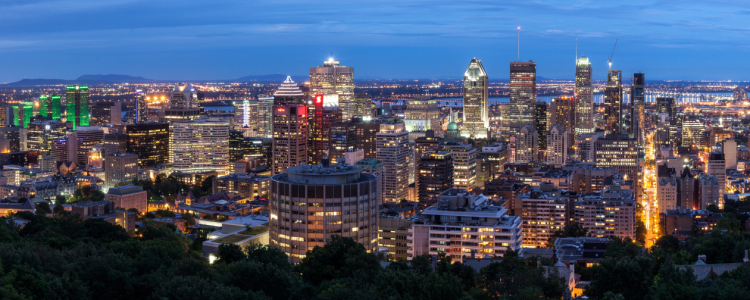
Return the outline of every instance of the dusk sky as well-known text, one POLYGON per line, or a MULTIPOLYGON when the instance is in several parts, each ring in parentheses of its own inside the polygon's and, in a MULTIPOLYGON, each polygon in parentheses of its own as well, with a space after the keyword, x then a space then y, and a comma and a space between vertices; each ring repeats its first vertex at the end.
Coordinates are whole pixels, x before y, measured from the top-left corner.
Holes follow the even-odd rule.
POLYGON ((234 79, 242 76, 271 74, 304 75, 328 58, 331 52, 341 64, 355 68, 355 78, 460 78, 473 57, 481 59, 491 79, 508 79, 508 62, 517 60, 516 27, 521 26, 521 60, 537 61, 538 77, 572 79, 574 74, 575 42, 578 38, 578 54, 591 57, 595 79, 605 79, 607 57, 619 38, 612 65, 625 73, 644 72, 647 79, 750 80, 750 3, 741 0, 633 1, 407 1, 332 0, 326 1, 242 1, 40 0, 0 0, 0 82, 11 82, 26 78, 73 79, 84 74, 122 74, 164 80, 234 79))

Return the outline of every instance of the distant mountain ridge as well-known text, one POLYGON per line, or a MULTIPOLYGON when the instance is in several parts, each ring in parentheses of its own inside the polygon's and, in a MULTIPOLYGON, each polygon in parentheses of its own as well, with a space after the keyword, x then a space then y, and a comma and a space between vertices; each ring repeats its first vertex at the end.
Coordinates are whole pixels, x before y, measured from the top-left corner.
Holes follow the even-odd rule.
POLYGON ((120 82, 152 82, 156 81, 152 79, 147 79, 143 77, 139 76, 133 76, 117 74, 108 74, 104 75, 100 74, 87 74, 79 77, 75 80, 82 81, 97 81, 120 82))

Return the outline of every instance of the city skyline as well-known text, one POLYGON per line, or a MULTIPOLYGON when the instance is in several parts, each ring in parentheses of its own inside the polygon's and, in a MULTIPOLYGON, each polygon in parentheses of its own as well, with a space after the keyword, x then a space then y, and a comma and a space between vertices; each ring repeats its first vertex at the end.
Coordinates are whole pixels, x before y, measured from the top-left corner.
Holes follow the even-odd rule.
POLYGON ((0 82, 11 82, 26 78, 51 78, 72 79, 84 74, 125 74, 159 80, 225 80, 251 75, 277 74, 292 75, 304 74, 307 67, 319 64, 331 55, 346 65, 358 67, 357 78, 460 78, 466 60, 474 57, 482 59, 490 79, 507 79, 509 61, 517 60, 516 27, 521 26, 520 61, 535 60, 540 78, 573 79, 576 52, 591 59, 594 81, 606 78, 606 62, 615 40, 620 39, 613 58, 613 67, 626 73, 648 72, 650 80, 744 80, 743 70, 750 66, 750 60, 742 59, 748 48, 744 41, 747 34, 742 21, 746 12, 739 1, 724 1, 707 4, 695 1, 672 3, 657 1, 639 1, 623 5, 591 2, 557 3, 548 2, 513 3, 476 2, 458 5, 451 2, 432 2, 428 5, 396 2, 362 5, 333 1, 322 4, 291 1, 281 3, 229 3, 215 4, 127 1, 100 3, 62 0, 2 4, 6 30, 0 38, 0 60, 5 67, 0 82), (39 19, 70 20, 51 27, 39 19))

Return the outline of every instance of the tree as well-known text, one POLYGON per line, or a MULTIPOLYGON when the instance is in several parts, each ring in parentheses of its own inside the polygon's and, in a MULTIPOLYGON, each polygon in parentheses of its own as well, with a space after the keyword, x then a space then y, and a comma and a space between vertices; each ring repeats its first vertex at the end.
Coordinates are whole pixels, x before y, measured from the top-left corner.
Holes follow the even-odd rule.
POLYGON ((312 250, 307 252, 301 263, 295 266, 295 270, 301 274, 304 280, 318 286, 323 281, 352 276, 356 272, 362 272, 374 276, 381 267, 375 255, 368 253, 364 247, 350 238, 345 238, 334 234, 324 247, 316 247, 312 250))
POLYGON ((55 199, 55 204, 66 204, 66 202, 67 198, 63 195, 57 195, 55 199))
POLYGON ((580 237, 587 236, 589 232, 587 228, 583 227, 580 223, 576 222, 571 223, 564 226, 563 230, 557 230, 548 240, 546 244, 547 248, 554 248, 554 244, 557 238, 574 237, 580 237))
POLYGON ((217 176, 212 175, 207 177, 201 182, 200 189, 203 195, 204 194, 210 194, 212 193, 213 185, 213 179, 217 176))
POLYGON ((114 187, 119 187, 124 186, 127 184, 123 182, 119 182, 115 184, 114 187))
POLYGON ((217 263, 223 263, 228 264, 240 261, 247 259, 247 257, 243 251, 241 247, 235 244, 222 244, 218 246, 217 256, 218 258, 217 263))
POLYGON ((40 215, 44 215, 48 213, 52 213, 52 210, 47 202, 41 202, 37 204, 36 203, 35 212, 36 214, 40 215))

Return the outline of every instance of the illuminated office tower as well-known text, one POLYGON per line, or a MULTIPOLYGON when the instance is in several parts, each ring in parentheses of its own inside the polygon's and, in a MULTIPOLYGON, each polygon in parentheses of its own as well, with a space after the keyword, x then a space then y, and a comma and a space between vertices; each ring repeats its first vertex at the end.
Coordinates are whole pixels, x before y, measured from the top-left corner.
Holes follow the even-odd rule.
POLYGON ((618 134, 622 133, 622 128, 623 124, 622 119, 623 110, 622 95, 622 72, 618 70, 610 70, 608 73, 608 80, 605 89, 605 121, 606 119, 605 135, 618 134))
POLYGON ((645 141, 645 135, 644 131, 645 125, 645 77, 643 73, 635 73, 633 79, 631 90, 631 131, 631 136, 637 140, 639 145, 643 145, 645 141))
POLYGON ((427 131, 425 136, 417 138, 414 142, 414 154, 415 179, 415 188, 418 192, 420 188, 419 179, 420 181, 419 172, 419 162, 424 152, 431 151, 435 152, 439 150, 439 146, 442 140, 443 139, 435 137, 434 131, 427 131))
POLYGON ((305 95, 297 84, 288 76, 285 80, 274 93, 274 99, 273 106, 286 105, 306 105, 305 99, 305 95))
POLYGON ((20 105, 12 106, 14 115, 13 121, 14 121, 13 125, 23 128, 27 128, 33 116, 33 108, 34 102, 21 102, 20 105))
POLYGON ((128 139, 126 134, 116 133, 104 134, 104 140, 103 144, 104 148, 104 156, 114 153, 127 153, 127 143, 128 139))
POLYGON ((198 103, 196 90, 191 84, 187 83, 188 84, 179 84, 174 87, 171 94, 170 99, 170 108, 194 108, 198 107, 198 103))
POLYGON ((46 157, 53 154, 54 144, 55 141, 66 138, 66 127, 64 123, 56 120, 49 120, 45 121, 38 121, 32 122, 28 125, 27 134, 27 150, 32 151, 38 151, 38 155, 41 157, 46 157))
POLYGON ((329 148, 330 150, 329 158, 338 158, 343 157, 350 151, 354 151, 357 139, 356 134, 356 124, 351 122, 336 122, 331 125, 331 139, 329 148))
POLYGON ((70 160, 76 162, 87 162, 90 149, 98 144, 102 144, 104 140, 104 132, 102 128, 98 126, 82 126, 77 128, 77 130, 70 135, 68 137, 69 152, 70 160))
POLYGON ((77 85, 73 86, 66 86, 66 120, 73 123, 73 130, 76 130, 80 126, 89 126, 89 117, 90 113, 89 108, 89 90, 88 86, 82 86, 77 85))
POLYGON ((229 124, 226 119, 200 119, 192 121, 176 122, 172 124, 173 136, 173 143, 170 148, 173 153, 174 161, 174 168, 175 172, 192 173, 215 171, 221 176, 230 174, 229 149, 229 124))
POLYGON ((307 107, 304 105, 275 105, 273 113, 273 174, 280 174, 290 167, 297 166, 301 163, 307 161, 308 149, 308 130, 309 122, 307 114, 307 107))
POLYGON ((510 132, 509 136, 513 136, 519 133, 524 126, 530 126, 534 127, 534 106, 536 102, 536 64, 533 62, 510 62, 510 101, 509 130, 510 132))
POLYGON ((134 118, 133 123, 139 124, 144 123, 148 123, 148 110, 146 98, 146 93, 141 90, 137 90, 135 96, 135 114, 134 118))
POLYGON ((315 166, 296 166, 288 168, 283 173, 272 176, 269 194, 270 212, 269 235, 269 245, 279 249, 288 255, 290 262, 299 264, 312 247, 323 247, 333 235, 349 238, 363 245, 371 254, 378 250, 378 205, 377 182, 379 178, 365 172, 360 168, 343 164, 331 164, 324 160, 321 167, 315 166))
POLYGON ((422 205, 430 206, 437 203, 437 197, 443 192, 454 187, 454 165, 453 158, 450 152, 444 151, 437 152, 435 151, 425 151, 417 161, 417 170, 418 184, 416 187, 418 191, 418 202, 422 205))
POLYGON ((170 126, 166 123, 148 123, 144 124, 132 124, 126 126, 127 138, 127 152, 138 155, 138 162, 140 167, 148 167, 168 163, 170 154, 170 126))
MULTIPOLYGON (((714 176, 718 179, 719 187, 719 194, 721 199, 726 191, 726 163, 725 156, 723 152, 709 152, 708 162, 706 165, 706 174, 709 176, 714 176)), ((723 201, 720 201, 719 203, 720 209, 723 205, 723 201)))
POLYGON ((674 140, 676 136, 677 130, 679 128, 678 123, 677 110, 675 106, 675 98, 671 97, 657 97, 656 101, 657 103, 657 113, 664 113, 668 115, 669 134, 671 141, 672 146, 675 142, 674 140))
POLYGON ((548 113, 549 107, 546 102, 542 101, 537 101, 535 105, 535 128, 537 132, 538 140, 538 149, 545 150, 547 145, 546 135, 550 124, 549 122, 551 115, 548 113))
POLYGON ((520 162, 529 162, 536 161, 537 154, 538 150, 538 135, 537 130, 533 129, 531 125, 526 125, 520 129, 516 135, 516 150, 515 161, 520 162))
POLYGON ((704 137, 705 125, 701 120, 697 119, 688 119, 683 122, 682 127, 682 147, 695 147, 702 148, 704 145, 704 137))
POLYGON ((489 126, 488 103, 488 77, 482 64, 480 59, 473 58, 464 75, 463 80, 463 113, 464 111, 463 124, 460 135, 464 137, 469 137, 482 139, 487 138, 487 134, 489 126))
POLYGON ((437 100, 433 99, 415 98, 417 99, 410 100, 407 104, 404 113, 404 121, 406 130, 410 132, 417 131, 423 131, 432 130, 437 132, 441 132, 440 121, 440 110, 437 103, 437 100))
POLYGON ((327 157, 331 158, 329 153, 332 139, 332 125, 342 121, 342 113, 339 108, 336 94, 329 95, 316 95, 313 100, 313 110, 309 110, 310 118, 310 124, 309 149, 308 164, 316 164, 322 161, 322 158, 327 157))
POLYGON ((105 186, 107 189, 115 187, 119 183, 123 183, 127 185, 131 184, 133 179, 138 179, 138 156, 130 153, 111 153, 106 155, 105 172, 105 186))
POLYGON ((258 115, 257 124, 260 137, 271 138, 273 137, 273 113, 274 97, 267 95, 260 95, 258 98, 258 115))
POLYGON ((39 101, 40 105, 39 114, 45 117, 49 118, 53 120, 61 120, 61 96, 57 95, 45 95, 39 97, 39 101))
POLYGON ((102 126, 108 124, 118 125, 122 123, 122 119, 121 102, 117 101, 115 102, 102 102, 96 103, 91 106, 91 111, 90 124, 93 126, 102 126))
POLYGON ((575 134, 585 134, 594 132, 593 117, 593 99, 592 76, 592 72, 591 65, 588 58, 584 56, 576 59, 575 90, 575 130, 575 134))
POLYGON ((637 140, 619 136, 617 137, 609 137, 595 140, 595 162, 597 167, 617 167, 617 173, 627 175, 626 180, 633 180, 636 182, 639 168, 638 155, 638 149, 637 140))
POLYGON ((374 104, 372 102, 372 98, 364 94, 358 93, 354 95, 353 100, 353 104, 350 104, 350 110, 354 116, 359 116, 363 118, 372 118, 372 109, 374 108, 374 104))
POLYGON ((565 129, 558 125, 553 125, 549 131, 547 135, 547 143, 546 152, 547 162, 553 164, 559 165, 563 165, 567 157, 567 151, 569 144, 569 136, 568 132, 564 130, 565 129))
POLYGON ((408 134, 403 123, 381 123, 379 131, 376 134, 376 158, 384 163, 384 170, 383 174, 384 186, 384 197, 383 202, 398 202, 402 199, 406 199, 408 195, 408 178, 409 174, 408 165, 408 159, 409 147, 408 134))
POLYGON ((446 142, 440 144, 440 151, 449 151, 453 157, 454 173, 454 187, 457 188, 469 190, 473 190, 476 186, 477 150, 470 144, 466 144, 454 142, 446 142))
POLYGON ((343 120, 350 120, 357 112, 357 104, 354 100, 354 83, 353 79, 354 67, 339 66, 339 61, 336 61, 331 58, 323 63, 323 65, 310 68, 310 94, 314 95, 319 94, 325 95, 328 94, 339 94, 339 106, 342 112, 343 120))
POLYGON ((575 112, 576 106, 574 97, 564 96, 559 96, 552 99, 549 106, 549 128, 556 125, 561 127, 562 130, 571 133, 575 131, 575 125, 574 123, 576 114, 575 112))

